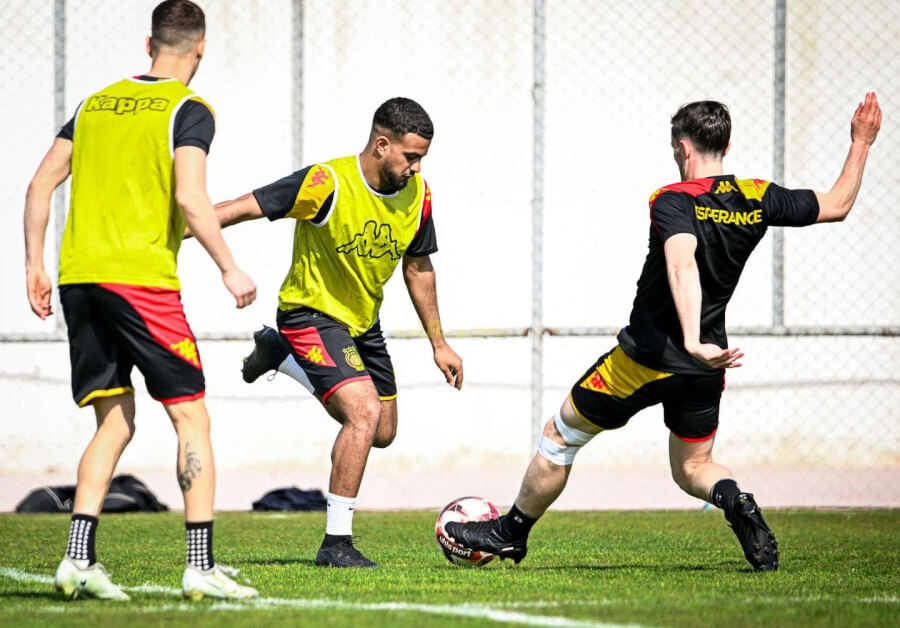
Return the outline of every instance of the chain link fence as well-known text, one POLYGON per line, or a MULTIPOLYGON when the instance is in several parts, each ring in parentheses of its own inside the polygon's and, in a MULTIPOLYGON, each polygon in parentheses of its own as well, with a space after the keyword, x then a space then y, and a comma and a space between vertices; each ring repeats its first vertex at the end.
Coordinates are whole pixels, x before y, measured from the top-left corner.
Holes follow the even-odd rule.
MULTIPOLYGON (((538 427, 558 406, 577 377, 614 342, 614 331, 626 322, 646 249, 648 196, 679 177, 669 147, 669 117, 684 102, 709 98, 725 102, 733 113, 733 137, 725 168, 736 175, 827 191, 838 175, 848 148, 850 117, 865 91, 876 90, 886 115, 855 209, 846 223, 771 232, 754 252, 728 311, 732 342, 747 352, 745 367, 729 373, 716 449, 721 461, 781 497, 778 504, 900 504, 900 492, 872 496, 873 488, 900 485, 900 249, 893 244, 900 222, 892 203, 900 152, 900 132, 892 120, 900 95, 896 70, 900 5, 886 0, 852 5, 839 1, 648 2, 473 0, 259 0, 206 2, 208 48, 192 87, 216 108, 218 130, 210 157, 209 188, 214 201, 235 197, 310 163, 360 151, 376 105, 397 94, 421 101, 435 122, 435 138, 422 170, 434 194, 434 216, 441 250, 435 257, 444 327, 458 331, 452 343, 467 363, 465 392, 452 396, 431 364, 425 341, 403 338, 419 326, 401 280, 389 283, 381 320, 390 333, 401 396, 400 434, 391 449, 373 459, 369 473, 465 471, 478 492, 477 474, 524 470, 538 427)), ((204 350, 220 468, 248 473, 262 469, 325 469, 333 429, 316 405, 283 380, 245 388, 236 372, 251 330, 274 318, 277 291, 290 257, 291 225, 251 223, 225 232, 237 258, 259 283, 259 302, 248 312, 234 310, 208 258, 194 243, 186 244, 179 261, 187 314, 204 350), (247 427, 247 415, 268 421, 247 427)), ((7 0, 0 5, 1 67, 11 89, 0 110, 10 124, 0 194, 9 209, 21 207, 27 182, 58 127, 89 92, 150 67, 142 46, 155 1, 75 0, 7 0)), ((2 422, 0 474, 72 470, 93 426, 69 401, 62 321, 43 325, 28 309, 23 289, 21 215, 17 209, 0 215, 5 239, 0 307, 0 386, 16 419, 2 422)), ((625 429, 602 435, 581 453, 572 479, 633 477, 634 491, 670 490, 661 412, 650 409, 625 429)), ((141 470, 170 467, 163 414, 144 398, 140 411, 160 417, 142 446, 137 438, 122 463, 141 470)), ((65 202, 60 193, 48 237, 47 264, 52 265, 65 202)), ((575 488, 588 504, 620 507, 631 502, 575 488)))

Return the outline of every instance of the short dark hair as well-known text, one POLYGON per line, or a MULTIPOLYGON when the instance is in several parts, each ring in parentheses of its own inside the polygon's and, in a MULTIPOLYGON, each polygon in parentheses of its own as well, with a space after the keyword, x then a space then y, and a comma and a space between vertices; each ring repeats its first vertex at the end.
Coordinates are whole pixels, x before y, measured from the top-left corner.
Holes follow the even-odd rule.
POLYGON ((396 97, 381 104, 376 111, 373 118, 373 130, 378 127, 400 138, 407 133, 413 133, 427 140, 431 140, 434 133, 432 121, 426 111, 416 102, 408 98, 396 97))
POLYGON ((203 10, 196 4, 190 0, 166 0, 155 7, 152 13, 151 40, 151 54, 156 55, 161 47, 174 48, 186 52, 185 48, 195 43, 205 35, 205 16, 203 10))
POLYGON ((685 138, 691 142, 696 150, 703 154, 724 155, 730 141, 731 121, 727 106, 719 102, 713 101, 698 101, 681 106, 671 119, 671 135, 673 143, 685 138))

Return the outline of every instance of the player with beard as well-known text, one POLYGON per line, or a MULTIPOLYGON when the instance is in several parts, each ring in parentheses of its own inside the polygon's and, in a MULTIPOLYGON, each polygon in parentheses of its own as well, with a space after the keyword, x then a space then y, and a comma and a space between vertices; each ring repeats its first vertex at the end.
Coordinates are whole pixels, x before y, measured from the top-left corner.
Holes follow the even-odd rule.
POLYGON ((429 255, 437 251, 429 188, 419 173, 433 136, 433 124, 421 105, 407 98, 392 98, 381 105, 375 113, 368 142, 360 154, 314 164, 216 208, 222 227, 263 216, 272 221, 288 217, 296 220, 292 263, 280 290, 276 330, 265 326, 254 334, 255 347, 243 366, 244 381, 253 382, 264 372, 276 369, 297 379, 318 398, 330 415, 342 425, 333 447, 325 537, 316 557, 316 565, 342 567, 377 567, 353 546, 351 521, 370 447, 386 448, 395 438, 397 427, 396 381, 378 317, 384 286, 401 260, 408 292, 433 348, 434 361, 450 385, 460 389, 463 382, 462 362, 443 337, 436 295, 435 274, 429 255))

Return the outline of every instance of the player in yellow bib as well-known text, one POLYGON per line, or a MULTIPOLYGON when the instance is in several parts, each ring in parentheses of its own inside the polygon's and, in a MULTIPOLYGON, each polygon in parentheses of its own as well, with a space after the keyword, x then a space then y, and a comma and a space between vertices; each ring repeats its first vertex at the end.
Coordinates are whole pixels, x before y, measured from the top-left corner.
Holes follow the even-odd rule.
POLYGON ((378 317, 385 285, 402 259, 404 278, 413 304, 431 342, 436 363, 450 385, 461 389, 463 378, 462 362, 443 337, 436 295, 434 270, 429 257, 437 248, 431 212, 431 192, 419 172, 433 135, 433 124, 424 109, 412 100, 394 97, 376 110, 369 139, 362 153, 312 165, 242 197, 215 206, 222 226, 265 216, 270 220, 290 217, 296 220, 292 263, 279 293, 278 331, 265 327, 254 335, 256 347, 244 364, 244 380, 251 382, 264 372, 275 368, 296 378, 318 397, 330 415, 343 425, 333 447, 325 538, 315 558, 318 565, 345 567, 377 567, 354 547, 351 539, 353 510, 371 446, 386 448, 394 439, 397 427, 396 382, 378 317))
POLYGON ((93 406, 97 429, 80 462, 67 551, 56 572, 55 586, 69 597, 129 599, 97 562, 95 543, 99 514, 118 460, 134 434, 135 403, 130 374, 135 366, 142 372, 149 394, 163 403, 178 435, 177 472, 184 497, 188 562, 182 581, 183 595, 195 599, 205 596, 231 599, 256 597, 256 590, 238 584, 215 564, 212 551, 215 471, 209 432, 209 418, 204 402, 205 382, 199 353, 182 308, 176 260, 187 223, 221 270, 223 281, 241 308, 255 300, 256 285, 234 262, 222 235, 205 188, 206 158, 216 128, 211 108, 188 88, 205 50, 205 17, 201 8, 188 0, 166 0, 153 9, 151 35, 145 43, 153 65, 148 73, 116 82, 84 100, 71 121, 63 127, 30 184, 25 207, 26 268, 28 296, 33 312, 43 319, 52 314, 50 304, 51 282, 42 262, 52 191, 72 173, 70 206, 60 252, 59 278, 60 296, 68 330, 74 399, 79 406, 93 406))

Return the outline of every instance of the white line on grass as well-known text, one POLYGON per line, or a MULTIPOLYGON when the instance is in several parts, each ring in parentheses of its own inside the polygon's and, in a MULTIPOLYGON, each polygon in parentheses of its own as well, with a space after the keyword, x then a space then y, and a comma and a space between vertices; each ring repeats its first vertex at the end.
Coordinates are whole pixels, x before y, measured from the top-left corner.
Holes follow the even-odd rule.
MULTIPOLYGON (((485 605, 470 604, 456 605, 437 605, 396 602, 370 603, 357 603, 338 600, 322 599, 260 598, 245 603, 215 602, 210 606, 182 603, 133 609, 143 613, 166 612, 189 612, 194 610, 235 611, 249 611, 258 609, 287 608, 299 609, 398 612, 417 612, 429 614, 470 617, 523 625, 574 628, 641 628, 636 624, 615 624, 576 620, 563 617, 533 615, 485 605)), ((0 567, 0 576, 22 582, 52 584, 54 579, 46 575, 31 573, 19 569, 0 567)), ((130 592, 157 593, 181 596, 181 589, 152 585, 121 587, 130 592)), ((45 612, 58 613, 60 607, 56 605, 43 608, 45 612)), ((530 602, 523 605, 535 605, 530 602)), ((513 604, 503 604, 508 607, 513 604)))

